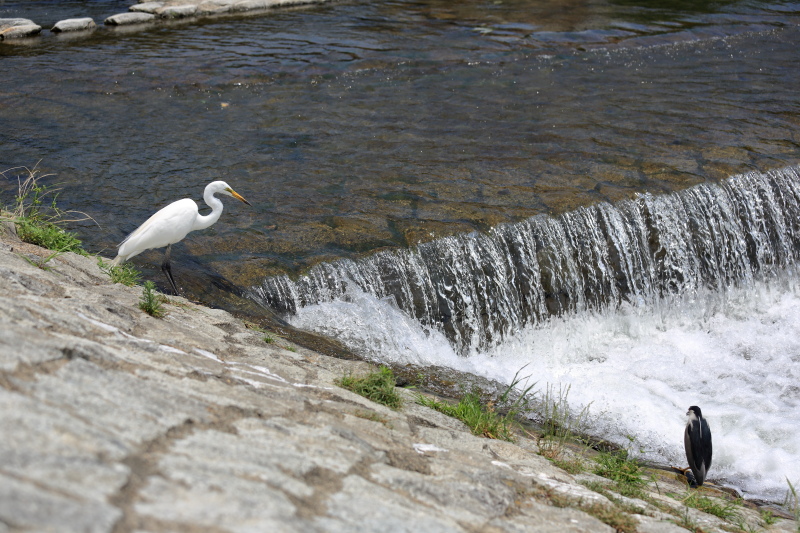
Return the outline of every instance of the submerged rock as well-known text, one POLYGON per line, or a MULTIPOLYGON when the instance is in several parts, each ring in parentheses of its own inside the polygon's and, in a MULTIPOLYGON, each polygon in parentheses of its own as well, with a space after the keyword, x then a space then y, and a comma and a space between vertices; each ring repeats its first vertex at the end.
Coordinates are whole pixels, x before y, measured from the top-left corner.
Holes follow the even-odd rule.
POLYGON ((58 22, 52 27, 51 31, 55 33, 65 32, 84 31, 92 30, 96 28, 96 25, 92 18, 88 17, 84 18, 66 19, 58 22))

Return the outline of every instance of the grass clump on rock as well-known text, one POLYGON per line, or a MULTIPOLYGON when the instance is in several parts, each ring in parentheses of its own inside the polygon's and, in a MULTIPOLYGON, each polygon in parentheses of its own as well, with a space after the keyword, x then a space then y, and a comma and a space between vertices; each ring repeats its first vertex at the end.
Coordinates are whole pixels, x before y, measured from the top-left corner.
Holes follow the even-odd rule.
POLYGON ((374 402, 379 403, 396 410, 402 406, 402 397, 395 391, 395 378, 391 369, 385 366, 381 366, 378 370, 363 376, 359 376, 347 375, 341 378, 336 384, 340 386, 367 398, 374 402))
POLYGON ((605 478, 609 479, 615 483, 615 490, 623 496, 634 497, 642 497, 643 489, 647 484, 649 480, 644 476, 645 472, 639 462, 628 457, 628 452, 624 450, 615 452, 602 452, 595 457, 596 464, 594 469, 594 473, 605 478))
MULTIPOLYGON (((75 212, 66 212, 57 207, 57 192, 40 183, 41 176, 38 175, 38 170, 24 168, 28 175, 25 179, 18 178, 18 190, 13 207, 9 208, 9 218, 14 224, 19 238, 23 241, 61 253, 66 252, 73 252, 82 255, 88 255, 76 235, 64 229, 63 224, 91 218, 81 212, 78 219, 70 219, 68 215, 75 212)), ((10 169, 1 173, 4 178, 6 172, 13 171, 19 169, 10 169)))
POLYGON ((155 290, 155 284, 151 281, 147 281, 144 283, 143 292, 139 304, 139 309, 156 318, 160 318, 164 316, 165 312, 162 306, 162 302, 164 301, 164 297, 155 290))
POLYGON ((483 403, 479 395, 475 390, 463 395, 457 404, 451 404, 432 398, 420 395, 417 400, 421 405, 431 408, 464 422, 471 430, 473 434, 500 440, 513 441, 513 431, 514 419, 508 414, 504 416, 497 413, 491 405, 483 403))
POLYGON ((687 494, 681 501, 685 506, 697 509, 705 513, 713 515, 725 520, 736 520, 739 514, 736 502, 727 501, 717 498, 712 498, 701 495, 697 490, 690 490, 687 494))
POLYGON ((473 390, 463 395, 455 405, 421 395, 416 399, 418 403, 460 420, 470 428, 473 434, 495 439, 514 442, 514 428, 518 426, 517 416, 528 408, 532 398, 530 392, 535 384, 528 387, 520 393, 516 393, 517 386, 524 378, 519 378, 519 370, 511 383, 499 398, 497 403, 505 414, 498 411, 492 402, 484 403, 478 391, 473 390), (514 400, 510 400, 512 396, 516 396, 514 400))
POLYGON ((540 403, 538 413, 541 420, 541 433, 536 440, 541 455, 551 460, 554 464, 574 473, 581 468, 580 462, 568 461, 562 457, 568 443, 580 440, 578 436, 585 428, 585 423, 589 410, 589 404, 578 413, 573 412, 567 400, 571 386, 559 387, 557 391, 553 385, 548 385, 544 397, 540 403))
POLYGON ((113 283, 120 283, 129 287, 137 285, 141 277, 141 272, 136 269, 131 263, 125 263, 115 266, 105 262, 102 258, 98 258, 98 265, 101 271, 105 272, 110 278, 113 283))

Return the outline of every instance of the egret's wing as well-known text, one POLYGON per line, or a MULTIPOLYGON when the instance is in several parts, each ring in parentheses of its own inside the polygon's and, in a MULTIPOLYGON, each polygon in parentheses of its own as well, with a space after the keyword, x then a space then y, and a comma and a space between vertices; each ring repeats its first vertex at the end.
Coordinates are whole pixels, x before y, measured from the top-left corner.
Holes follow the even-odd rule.
POLYGON ((120 250, 127 242, 141 251, 151 248, 158 248, 181 240, 191 229, 198 212, 196 203, 190 199, 184 199, 169 204, 154 214, 120 243, 120 250))
POLYGON ((125 239, 118 244, 121 246, 131 239, 136 237, 142 234, 158 220, 160 214, 170 206, 166 206, 168 207, 163 208, 154 214, 150 217, 142 224, 135 230, 125 237, 125 239))

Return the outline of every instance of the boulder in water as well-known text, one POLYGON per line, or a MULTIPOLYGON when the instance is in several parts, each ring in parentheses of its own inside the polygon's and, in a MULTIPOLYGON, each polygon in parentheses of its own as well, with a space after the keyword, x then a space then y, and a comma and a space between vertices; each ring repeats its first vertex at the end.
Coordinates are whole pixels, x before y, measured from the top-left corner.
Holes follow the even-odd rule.
POLYGON ((51 30, 53 33, 83 31, 87 31, 95 29, 96 25, 92 18, 87 17, 85 18, 78 18, 61 20, 54 25, 51 30))
POLYGON ((40 33, 42 28, 29 19, 15 18, 10 19, 0 19, 0 40, 6 40, 29 37, 37 35, 40 33))
POLYGON ((126 13, 122 13, 111 16, 105 19, 104 24, 112 26, 117 26, 139 24, 152 22, 157 18, 153 14, 141 12, 130 12, 126 13))
POLYGON ((144 3, 136 4, 130 7, 129 10, 131 12, 141 12, 146 13, 155 14, 158 9, 164 7, 164 2, 146 2, 144 3))
POLYGON ((196 5, 181 5, 179 6, 171 6, 160 8, 155 12, 162 18, 166 18, 170 19, 190 17, 195 15, 197 10, 196 5))

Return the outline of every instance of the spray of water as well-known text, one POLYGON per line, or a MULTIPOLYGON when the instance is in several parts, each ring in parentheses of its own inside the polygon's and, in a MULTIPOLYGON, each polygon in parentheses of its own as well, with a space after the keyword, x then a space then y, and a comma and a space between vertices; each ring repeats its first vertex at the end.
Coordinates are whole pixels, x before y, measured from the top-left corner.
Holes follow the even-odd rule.
POLYGON ((715 458, 711 478, 731 482, 754 495, 776 497, 785 487, 784 475, 800 480, 800 369, 800 298, 797 292, 797 255, 800 250, 800 173, 796 167, 762 173, 753 173, 663 196, 646 195, 615 205, 599 204, 553 218, 542 216, 480 233, 442 239, 407 250, 385 251, 360 260, 320 264, 298 280, 271 277, 253 291, 253 297, 285 314, 294 325, 337 337, 367 358, 442 365, 507 382, 525 364, 542 387, 549 383, 571 384, 571 401, 583 405, 592 402, 596 428, 608 438, 624 443, 632 435, 651 458, 682 464, 683 414, 689 405, 700 405, 711 422, 715 440, 715 458))

